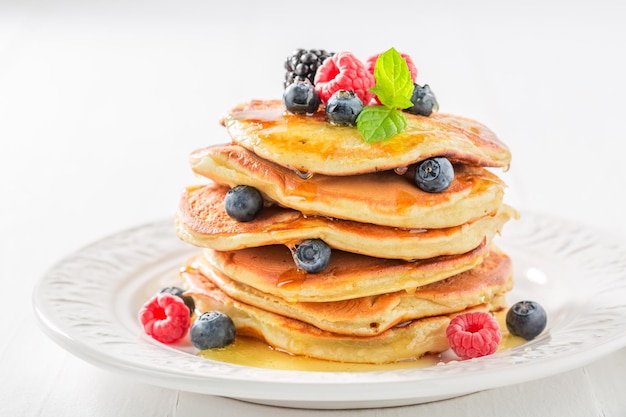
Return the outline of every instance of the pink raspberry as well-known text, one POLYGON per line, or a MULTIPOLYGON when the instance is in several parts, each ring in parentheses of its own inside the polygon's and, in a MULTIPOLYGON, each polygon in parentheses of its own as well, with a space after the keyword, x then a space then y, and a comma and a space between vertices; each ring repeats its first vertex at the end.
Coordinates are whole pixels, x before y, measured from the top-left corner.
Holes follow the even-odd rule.
MULTIPOLYGON (((409 55, 401 53, 400 55, 404 58, 406 62, 411 75, 412 82, 416 82, 418 74, 417 68, 412 60, 409 55)), ((365 64, 368 71, 373 75, 374 73, 375 65, 376 61, 380 54, 372 56, 367 60, 365 64)))
POLYGON ((472 312, 458 315, 452 320, 446 330, 446 334, 451 348, 461 359, 469 359, 488 355, 496 352, 498 348, 502 335, 498 324, 494 317, 490 314, 485 312, 472 312))
POLYGON ((184 337, 188 330, 190 325, 190 318, 189 309, 180 297, 167 293, 159 293, 145 303, 138 313, 138 317, 146 333, 162 343, 173 343, 184 337))
POLYGON ((322 65, 318 68, 315 78, 315 89, 319 94, 323 103, 327 102, 334 93, 340 90, 351 90, 360 98, 364 105, 368 104, 375 95, 369 89, 375 86, 375 80, 373 74, 369 72, 363 63, 359 60, 350 52, 340 52, 331 57, 326 59, 322 65))

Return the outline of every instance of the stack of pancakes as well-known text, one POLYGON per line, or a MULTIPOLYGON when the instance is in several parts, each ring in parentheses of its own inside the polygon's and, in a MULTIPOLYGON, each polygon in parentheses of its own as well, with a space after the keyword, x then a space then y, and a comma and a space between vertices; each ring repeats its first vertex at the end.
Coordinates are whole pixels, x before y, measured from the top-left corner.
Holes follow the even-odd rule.
POLYGON ((407 114, 408 129, 383 142, 365 143, 356 128, 329 125, 322 110, 313 115, 288 114, 280 101, 252 101, 236 107, 222 120, 233 142, 194 151, 191 156, 192 171, 209 180, 203 185, 189 187, 183 192, 175 219, 179 238, 205 250, 188 261, 180 274, 201 311, 221 310, 234 320, 238 335, 257 337, 273 347, 294 354, 345 362, 382 363, 406 360, 449 349, 444 330, 454 315, 473 310, 496 311, 505 308, 505 295, 512 287, 511 260, 491 243, 506 221, 517 216, 516 211, 502 202, 505 184, 486 167, 508 168, 511 156, 507 147, 484 125, 462 117, 435 113, 428 117, 407 114), (448 189, 440 193, 421 192, 414 180, 415 163, 433 156, 444 156, 454 164, 455 178, 448 189), (224 198, 229 188, 244 184, 260 190, 266 204, 256 219, 242 223, 229 217, 224 208, 224 198), (332 248, 331 263, 320 273, 307 273, 297 267, 292 254, 299 243, 307 239, 321 239, 332 248))

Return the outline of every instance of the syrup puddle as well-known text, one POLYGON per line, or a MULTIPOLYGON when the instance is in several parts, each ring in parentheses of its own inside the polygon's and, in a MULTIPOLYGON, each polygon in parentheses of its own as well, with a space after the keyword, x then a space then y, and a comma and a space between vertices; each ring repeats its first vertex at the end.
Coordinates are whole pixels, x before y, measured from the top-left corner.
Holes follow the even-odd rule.
MULTIPOLYGON (((198 355, 204 358, 222 362, 245 366, 278 370, 287 370, 321 372, 359 372, 422 368, 446 363, 442 359, 445 354, 446 360, 452 361, 459 360, 454 355, 447 352, 440 354, 431 354, 415 360, 410 360, 386 364, 370 364, 335 362, 326 360, 294 355, 274 349, 263 342, 253 338, 245 337, 237 337, 234 343, 224 348, 200 351, 198 355)), ((502 330, 502 339, 498 351, 509 349, 523 344, 525 340, 508 334, 504 321, 506 310, 495 314, 502 330)))

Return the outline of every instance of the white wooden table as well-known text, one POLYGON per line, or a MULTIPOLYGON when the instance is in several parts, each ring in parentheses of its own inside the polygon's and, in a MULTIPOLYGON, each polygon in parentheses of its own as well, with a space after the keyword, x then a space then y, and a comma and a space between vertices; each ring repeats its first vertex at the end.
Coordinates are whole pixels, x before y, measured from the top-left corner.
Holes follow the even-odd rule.
POLYGON ((64 351, 37 329, 31 307, 31 292, 38 279, 62 257, 99 238, 132 226, 171 216, 182 187, 196 182, 186 163, 190 150, 227 140, 217 120, 232 105, 251 98, 276 98, 282 94, 282 59, 296 47, 350 50, 363 58, 393 46, 412 55, 418 67, 420 82, 432 85, 443 111, 465 115, 484 122, 509 144, 514 155, 507 198, 518 207, 556 214, 620 237, 626 235, 623 194, 626 182, 623 164, 626 136, 624 128, 626 9, 619 1, 525 2, 512 6, 495 1, 471 2, 393 2, 400 14, 367 1, 298 3, 224 2, 74 1, 0 0, 0 271, 3 295, 0 305, 0 416, 201 416, 300 416, 323 415, 364 416, 515 416, 623 416, 626 412, 626 349, 618 350, 585 366, 536 381, 499 388, 441 402, 397 408, 341 411, 289 410, 155 387, 93 366, 64 351))

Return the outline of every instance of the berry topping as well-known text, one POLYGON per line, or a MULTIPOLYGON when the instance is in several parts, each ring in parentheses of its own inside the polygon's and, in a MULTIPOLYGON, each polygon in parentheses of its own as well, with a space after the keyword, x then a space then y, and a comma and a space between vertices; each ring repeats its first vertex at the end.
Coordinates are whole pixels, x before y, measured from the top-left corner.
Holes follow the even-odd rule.
POLYGON ((326 117, 329 122, 334 125, 355 126, 357 117, 363 108, 363 103, 353 91, 343 90, 339 90, 330 97, 325 107, 326 117))
POLYGON ((411 98, 413 106, 403 110, 407 112, 418 115, 429 116, 434 111, 438 111, 438 104, 435 95, 427 84, 422 87, 417 84, 414 84, 414 89, 411 98))
POLYGON ((331 256, 331 249, 325 242, 319 239, 308 239, 301 242, 296 248, 294 259, 298 267, 309 273, 317 273, 323 271, 329 264, 331 256))
MULTIPOLYGON (((409 70, 412 82, 415 82, 417 78, 418 72, 416 67, 409 55, 400 52, 400 56, 405 60, 409 70)), ((376 62, 380 54, 377 54, 367 59, 365 65, 368 71, 372 74, 374 74, 376 62)))
POLYGON ((173 343, 181 339, 186 333, 190 324, 190 316, 188 308, 180 297, 167 293, 159 293, 150 299, 139 311, 138 317, 146 333, 162 343, 173 343))
POLYGON ((454 168, 448 159, 444 157, 434 157, 422 161, 417 166, 415 172, 415 181, 417 185, 421 190, 432 193, 444 192, 450 185, 454 178, 454 168))
POLYGON ((319 94, 314 88, 310 81, 307 79, 303 81, 297 80, 288 86, 283 93, 283 102, 287 110, 296 114, 311 114, 317 111, 321 103, 319 94))
POLYGON ((359 60, 350 52, 340 52, 325 60, 323 64, 318 68, 314 83, 322 102, 327 102, 334 93, 340 90, 352 90, 361 100, 366 106, 375 95, 369 89, 375 86, 375 80, 373 74, 369 72, 363 63, 359 60))
POLYGON ((285 67, 286 71, 284 85, 285 88, 297 80, 303 81, 307 78, 313 84, 318 67, 321 66, 325 59, 334 55, 334 53, 330 53, 324 50, 314 49, 310 50, 300 49, 296 49, 285 61, 285 67))
POLYGON ((227 213, 231 218, 241 222, 247 222, 253 220, 263 208, 264 202, 262 195, 256 188, 244 185, 239 185, 230 189, 227 193, 224 200, 224 206, 227 213))
POLYGON ((190 315, 194 313, 195 307, 195 302, 191 296, 184 295, 184 290, 180 288, 176 287, 166 287, 161 290, 160 293, 166 293, 174 295, 182 299, 186 306, 188 307, 190 315))
POLYGON ((446 330, 446 334, 451 348, 461 359, 468 359, 475 358, 492 354, 497 351, 502 335, 498 324, 494 317, 488 313, 484 312, 472 312, 458 315, 451 321, 446 330))
POLYGON ((545 329, 547 322, 547 314, 541 305, 533 301, 520 301, 512 306, 507 313, 506 318, 506 324, 507 328, 511 334, 521 337, 527 340, 532 340, 537 336, 545 329))
POLYGON ((195 320, 190 330, 190 336, 192 343, 196 348, 201 350, 225 347, 234 342, 236 331, 235 326, 231 318, 227 315, 218 311, 211 311, 204 313, 195 320))

